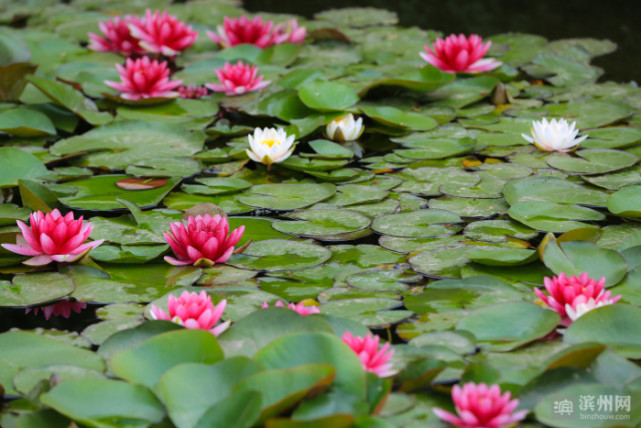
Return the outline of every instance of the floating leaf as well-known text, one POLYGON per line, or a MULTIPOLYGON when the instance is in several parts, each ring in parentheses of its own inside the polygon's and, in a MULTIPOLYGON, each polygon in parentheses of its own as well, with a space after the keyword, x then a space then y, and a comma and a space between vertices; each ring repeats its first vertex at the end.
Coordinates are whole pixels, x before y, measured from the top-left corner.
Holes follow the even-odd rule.
POLYGON ((271 239, 253 243, 241 254, 234 255, 227 263, 238 268, 273 272, 282 271, 299 270, 316 266, 326 261, 330 258, 332 253, 330 250, 320 246, 299 242, 276 239, 271 239))

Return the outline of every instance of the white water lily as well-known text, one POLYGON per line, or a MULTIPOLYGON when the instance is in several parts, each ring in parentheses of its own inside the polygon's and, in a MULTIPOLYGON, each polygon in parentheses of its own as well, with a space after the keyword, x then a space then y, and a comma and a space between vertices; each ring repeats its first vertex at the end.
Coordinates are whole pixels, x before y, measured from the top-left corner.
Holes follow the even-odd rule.
POLYGON ((575 130, 576 122, 569 123, 564 119, 553 119, 549 122, 544 118, 539 122, 534 120, 531 130, 532 137, 522 133, 523 138, 532 143, 541 150, 546 151, 566 152, 571 150, 587 138, 587 136, 577 137, 579 130, 575 130))
POLYGON ((326 125, 326 135, 332 140, 340 142, 351 141, 358 139, 360 137, 364 130, 362 123, 362 117, 355 120, 353 115, 351 113, 333 120, 326 125))
POLYGON ((293 144, 295 139, 294 135, 288 136, 282 128, 266 128, 264 129, 256 128, 253 135, 248 135, 250 149, 246 150, 247 154, 253 161, 265 164, 269 167, 274 163, 278 163, 284 161, 293 153, 294 149, 293 144))
POLYGON ((573 321, 574 321, 586 313, 592 310, 603 306, 610 305, 615 303, 615 301, 611 299, 603 299, 599 296, 597 299, 591 298, 587 300, 585 298, 581 299, 579 298, 585 296, 579 296, 573 303, 572 305, 566 303, 565 307, 568 317, 573 321))

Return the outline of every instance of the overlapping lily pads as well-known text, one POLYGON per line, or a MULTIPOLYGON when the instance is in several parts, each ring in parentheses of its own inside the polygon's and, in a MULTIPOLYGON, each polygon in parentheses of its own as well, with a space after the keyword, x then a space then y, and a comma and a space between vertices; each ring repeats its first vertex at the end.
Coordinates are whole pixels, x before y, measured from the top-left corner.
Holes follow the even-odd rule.
MULTIPOLYGON (((631 84, 596 83, 603 70, 590 64, 591 58, 613 51, 613 42, 585 38, 550 41, 536 35, 516 33, 493 35, 490 55, 504 64, 493 72, 470 75, 445 72, 424 63, 418 54, 442 32, 398 27, 395 13, 372 8, 351 8, 320 13, 312 20, 297 19, 309 35, 304 43, 283 43, 262 49, 249 44, 216 47, 204 33, 245 12, 237 1, 103 3, 92 0, 54 5, 37 1, 28 7, 10 2, 1 14, 0 69, 0 243, 16 243, 17 221, 28 221, 31 211, 59 209, 84 215, 93 225, 92 239, 106 241, 78 262, 34 268, 20 264, 25 259, 0 248, 0 305, 4 319, 24 330, 40 324, 48 328, 0 333, 0 391, 23 398, 4 402, 0 425, 9 427, 126 426, 229 427, 400 427, 438 425, 432 409, 451 405, 443 391, 456 381, 496 383, 520 398, 522 407, 533 411, 524 425, 583 426, 553 418, 550 410, 559 393, 638 395, 641 372, 634 362, 641 354, 635 323, 639 319, 641 247, 640 90, 631 84), (88 50, 88 35, 116 11, 141 15, 146 7, 165 9, 201 33, 196 44, 168 61, 174 77, 192 85, 217 82, 213 69, 238 59, 257 66, 271 85, 240 96, 217 94, 195 99, 156 99, 127 103, 103 82, 119 77, 113 65, 125 59, 114 53, 88 50), (206 268, 169 266, 162 258, 172 252, 162 234, 196 211, 226 213, 231 229, 246 228, 230 260, 206 268), (622 295, 620 303, 592 310, 563 331, 558 314, 542 306, 532 291, 547 277, 562 273, 603 278, 612 295, 622 295), (170 296, 202 291, 216 303, 227 301, 222 320, 232 325, 218 337, 165 321, 150 321, 153 306, 167 308, 170 296), (573 120, 586 139, 573 153, 546 153, 521 137, 542 117, 573 120), (340 339, 346 331, 362 337, 371 329, 394 348, 393 381, 365 373, 357 356, 340 339), (294 155, 267 168, 247 158, 247 136, 256 127, 275 127, 297 136, 294 155), (349 112, 362 119, 366 130, 355 142, 330 141, 324 126, 349 112), (44 318, 26 318, 57 302, 89 306, 67 320, 48 307, 44 318), (321 313, 303 317, 288 308, 260 308, 280 301, 317 308, 321 313)), ((290 31, 290 15, 259 14, 290 31)), ((636 412, 627 426, 633 426, 640 420, 636 412)))

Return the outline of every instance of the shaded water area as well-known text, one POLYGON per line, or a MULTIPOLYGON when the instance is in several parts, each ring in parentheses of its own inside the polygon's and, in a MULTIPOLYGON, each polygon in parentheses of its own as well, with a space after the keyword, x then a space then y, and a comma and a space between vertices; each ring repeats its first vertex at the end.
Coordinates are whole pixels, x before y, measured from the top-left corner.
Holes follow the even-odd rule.
POLYGON ((316 13, 333 8, 354 7, 370 7, 383 8, 397 12, 400 26, 413 26, 441 31, 445 34, 454 33, 476 33, 484 37, 505 32, 520 32, 541 35, 551 40, 578 37, 607 38, 618 44, 618 49, 614 53, 594 59, 593 64, 606 70, 600 81, 612 80, 618 82, 641 81, 641 2, 637 1, 556 0, 517 1, 511 0, 397 0, 244 0, 244 7, 253 12, 261 11, 298 14, 310 19, 316 13))

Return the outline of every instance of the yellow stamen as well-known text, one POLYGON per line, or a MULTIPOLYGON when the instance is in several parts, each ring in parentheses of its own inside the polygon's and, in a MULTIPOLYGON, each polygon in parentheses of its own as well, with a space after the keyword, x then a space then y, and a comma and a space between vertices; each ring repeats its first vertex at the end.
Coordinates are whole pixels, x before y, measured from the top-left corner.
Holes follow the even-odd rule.
POLYGON ((267 145, 270 149, 274 144, 279 144, 280 146, 280 142, 277 140, 265 140, 260 142, 263 144, 267 145))

